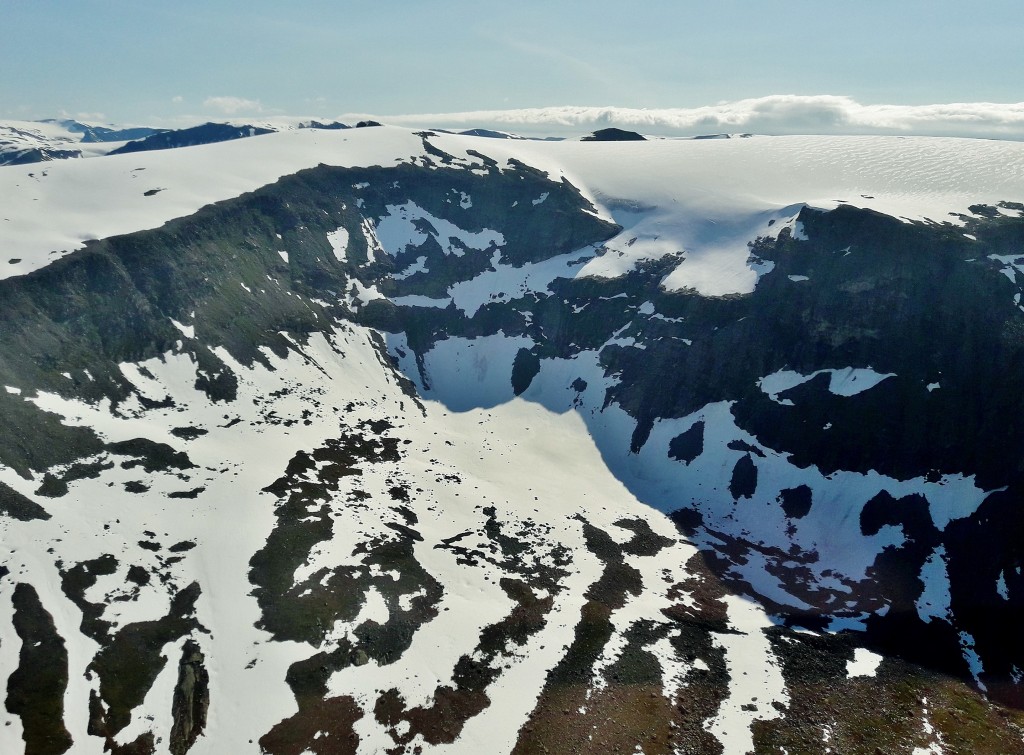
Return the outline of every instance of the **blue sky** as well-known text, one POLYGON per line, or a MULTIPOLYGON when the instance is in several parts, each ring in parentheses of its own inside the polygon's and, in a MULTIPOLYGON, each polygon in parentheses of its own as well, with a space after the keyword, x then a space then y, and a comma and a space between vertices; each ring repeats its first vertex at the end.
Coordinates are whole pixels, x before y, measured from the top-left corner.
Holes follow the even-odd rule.
POLYGON ((5 39, 0 47, 0 118, 42 118, 64 114, 125 123, 162 123, 228 114, 307 115, 432 113, 571 105, 611 105, 629 108, 689 108, 776 94, 845 95, 862 104, 922 105, 957 102, 1024 102, 1024 5, 1020 1, 868 0, 841 3, 828 0, 735 0, 655 2, 524 0, 500 3, 441 0, 435 3, 377 0, 226 3, 215 0, 0 0, 5 39))

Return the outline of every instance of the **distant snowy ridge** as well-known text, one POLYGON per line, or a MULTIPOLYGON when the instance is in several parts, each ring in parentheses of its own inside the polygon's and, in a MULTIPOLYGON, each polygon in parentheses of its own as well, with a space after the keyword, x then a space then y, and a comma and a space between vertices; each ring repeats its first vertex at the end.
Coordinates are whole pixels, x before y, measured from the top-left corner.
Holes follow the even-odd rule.
POLYGON ((253 121, 233 120, 207 123, 181 128, 118 127, 107 125, 86 124, 66 119, 53 119, 38 121, 0 121, 0 166, 37 163, 72 158, 176 148, 229 140, 284 130, 307 128, 332 129, 349 128, 344 124, 328 119, 278 117, 253 121))
POLYGON ((90 126, 69 120, 52 120, 48 121, 0 121, 0 166, 35 163, 78 157, 105 155, 130 139, 141 138, 155 132, 153 129, 119 129, 110 127, 90 126))

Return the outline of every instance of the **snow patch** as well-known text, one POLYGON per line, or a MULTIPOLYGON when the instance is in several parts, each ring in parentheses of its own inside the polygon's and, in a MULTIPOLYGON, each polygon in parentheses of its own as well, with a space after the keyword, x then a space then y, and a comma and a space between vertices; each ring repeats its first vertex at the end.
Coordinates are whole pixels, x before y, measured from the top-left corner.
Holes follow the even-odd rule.
POLYGON ((714 634, 714 641, 726 651, 725 661, 729 675, 729 695, 721 704, 716 717, 704 723, 704 728, 716 737, 726 753, 745 753, 755 750, 751 728, 754 722, 778 719, 782 715, 773 705, 774 701, 785 705, 789 699, 779 663, 764 630, 773 627, 772 623, 759 607, 738 596, 726 595, 724 600, 728 608, 729 622, 738 632, 730 634, 714 634))
POLYGON ((342 262, 346 262, 350 235, 347 229, 343 227, 339 227, 338 229, 327 234, 327 239, 337 260, 342 262))
POLYGON ((948 621, 950 616, 951 597, 948 571, 944 546, 938 546, 929 556, 922 567, 920 578, 924 585, 923 593, 916 599, 915 606, 919 615, 925 622, 930 622, 936 619, 948 621))
POLYGON ((187 326, 171 318, 171 322, 175 328, 181 332, 187 339, 195 339, 195 330, 194 326, 187 326))
POLYGON ((871 389, 888 377, 894 377, 895 373, 879 373, 870 368, 860 368, 848 367, 839 369, 823 369, 806 375, 790 370, 781 370, 761 378, 757 382, 758 387, 774 402, 786 405, 793 405, 792 401, 778 398, 780 394, 809 381, 821 374, 830 374, 829 391, 835 395, 850 397, 871 389))
POLYGON ((395 280, 403 280, 416 274, 429 272, 426 266, 426 256, 421 256, 416 259, 417 260, 400 273, 391 274, 391 278, 395 280))
POLYGON ((386 205, 387 214, 376 222, 376 236, 385 252, 393 256, 401 255, 411 247, 418 247, 430 236, 434 237, 446 255, 462 256, 467 249, 483 251, 493 247, 502 247, 506 241, 500 232, 486 229, 476 232, 463 230, 449 221, 436 217, 411 200, 399 205, 386 205))
POLYGON ((876 676, 878 668, 883 660, 882 656, 864 648, 857 647, 854 652, 854 658, 847 661, 846 670, 847 677, 872 677, 876 676))

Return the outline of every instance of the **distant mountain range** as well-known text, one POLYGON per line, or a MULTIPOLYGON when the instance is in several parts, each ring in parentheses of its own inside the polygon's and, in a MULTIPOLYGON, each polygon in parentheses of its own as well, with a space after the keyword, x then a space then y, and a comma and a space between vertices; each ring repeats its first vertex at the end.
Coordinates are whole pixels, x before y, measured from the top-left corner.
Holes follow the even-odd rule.
MULTIPOLYGON (((73 120, 49 119, 29 122, 0 121, 0 165, 19 165, 63 159, 170 149, 222 142, 286 130, 303 129, 341 130, 351 127, 337 121, 299 120, 273 121, 256 124, 229 122, 218 123, 210 122, 180 129, 122 128, 84 124, 73 120)), ((522 138, 512 134, 484 129, 472 129, 460 133, 496 138, 522 138)), ((359 121, 354 127, 376 126, 381 124, 373 121, 359 121)))

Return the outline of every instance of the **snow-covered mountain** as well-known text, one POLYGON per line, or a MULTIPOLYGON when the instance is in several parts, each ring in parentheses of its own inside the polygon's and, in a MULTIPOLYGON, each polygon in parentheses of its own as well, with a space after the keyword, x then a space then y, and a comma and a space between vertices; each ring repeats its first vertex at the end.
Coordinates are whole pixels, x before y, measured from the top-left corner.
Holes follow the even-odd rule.
POLYGON ((1024 454, 1024 144, 950 139, 838 137, 542 142, 387 128, 292 130, 213 144, 0 169, 0 314, 0 564, 0 677, 8 681, 0 751, 39 753, 587 753, 1024 752, 1021 669, 1024 454))
POLYGON ((122 128, 86 124, 66 119, 59 120, 52 119, 41 121, 0 121, 0 165, 21 165, 62 159, 106 155, 132 140, 141 140, 156 134, 160 130, 142 127, 122 128))

